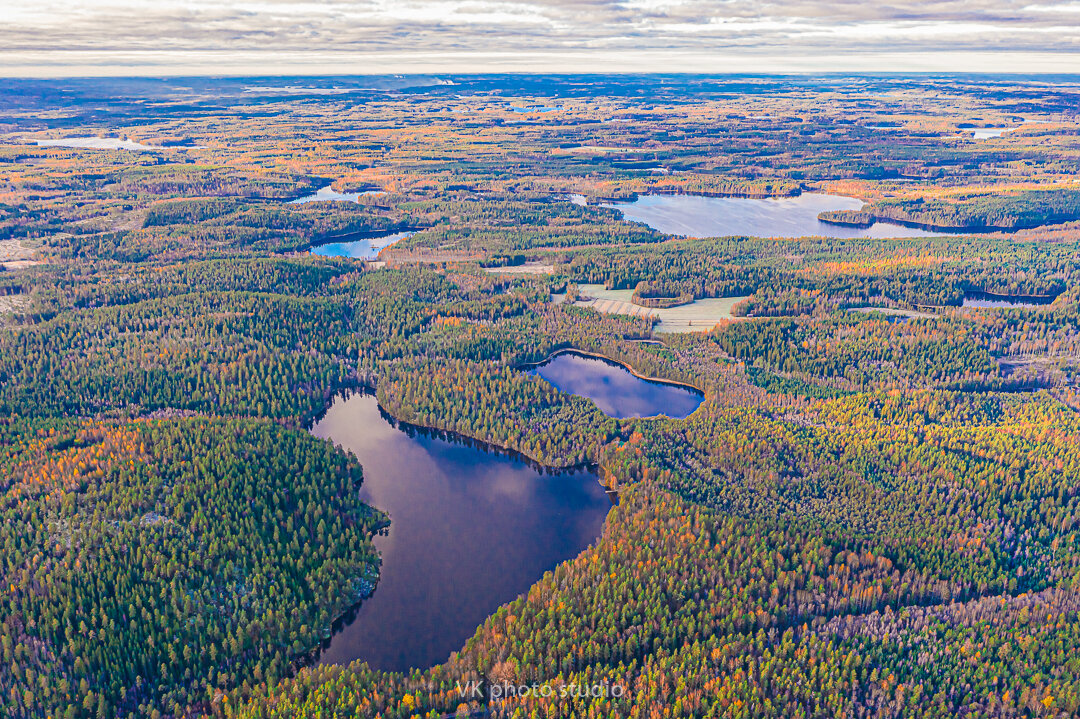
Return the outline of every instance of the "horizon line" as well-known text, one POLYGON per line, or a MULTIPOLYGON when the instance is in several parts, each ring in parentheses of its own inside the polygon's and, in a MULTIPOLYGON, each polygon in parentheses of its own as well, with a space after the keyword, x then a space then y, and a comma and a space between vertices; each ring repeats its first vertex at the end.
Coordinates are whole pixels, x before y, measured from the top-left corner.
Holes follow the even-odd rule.
POLYGON ((633 54, 593 52, 529 53, 463 53, 423 52, 384 53, 298 52, 272 54, 220 51, 190 51, 90 52, 72 50, 43 53, 0 52, 0 79, 70 79, 198 77, 213 78, 246 77, 550 75, 613 75, 792 76, 836 75, 845 76, 924 75, 1080 76, 1080 51, 869 51, 779 55, 770 52, 712 53, 676 51, 656 51, 633 54))

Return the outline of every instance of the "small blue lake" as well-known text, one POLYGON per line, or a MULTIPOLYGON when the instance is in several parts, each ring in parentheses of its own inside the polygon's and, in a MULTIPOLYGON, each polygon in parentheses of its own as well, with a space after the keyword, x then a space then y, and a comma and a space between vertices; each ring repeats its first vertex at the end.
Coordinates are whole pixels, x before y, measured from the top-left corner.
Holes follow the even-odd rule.
POLYGON ((540 376, 561 391, 585 397, 594 401, 605 414, 617 418, 667 416, 673 418, 683 418, 695 411, 705 398, 701 392, 686 386, 640 378, 618 363, 565 350, 527 371, 531 374, 540 376))
POLYGON ((380 251, 413 234, 415 231, 403 231, 377 236, 366 236, 351 240, 344 238, 340 241, 321 244, 314 246, 310 249, 311 254, 323 256, 342 257, 365 260, 376 260, 380 251))

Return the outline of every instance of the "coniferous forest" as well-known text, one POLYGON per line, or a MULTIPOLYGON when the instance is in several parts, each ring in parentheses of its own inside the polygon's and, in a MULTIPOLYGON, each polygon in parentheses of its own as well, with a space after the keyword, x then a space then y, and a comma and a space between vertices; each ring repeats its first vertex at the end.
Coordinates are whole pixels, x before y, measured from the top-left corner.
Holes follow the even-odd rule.
POLYGON ((0 80, 0 717, 311 719, 412 716, 837 718, 1070 717, 1080 714, 1080 135, 1077 86, 1013 78, 940 83, 932 77, 757 79, 683 77, 659 85, 647 75, 568 79, 468 75, 451 86, 421 83, 305 95, 253 91, 239 79, 213 81, 193 92, 171 81, 72 83, 59 106, 50 80, 0 80), (438 431, 552 470, 588 467, 616 498, 596 539, 497 609, 442 663, 400 671, 317 660, 345 615, 376 593, 383 560, 375 541, 395 520, 362 494, 366 469, 354 453, 309 431, 339 396, 370 392, 399 426, 438 431), (563 349, 601 356, 643 377, 691 387, 702 402, 687 418, 608 416, 598 403, 527 371, 563 349), (806 233, 675 233, 623 215, 628 204, 683 200, 816 202, 818 195, 862 200, 862 210, 833 208, 806 233), (145 149, 38 145, 39 140, 128 139, 145 149), (992 138, 972 138, 972 122, 1018 128, 992 138), (326 249, 386 239, 364 257, 326 249), (508 697, 492 687, 529 687, 508 697))

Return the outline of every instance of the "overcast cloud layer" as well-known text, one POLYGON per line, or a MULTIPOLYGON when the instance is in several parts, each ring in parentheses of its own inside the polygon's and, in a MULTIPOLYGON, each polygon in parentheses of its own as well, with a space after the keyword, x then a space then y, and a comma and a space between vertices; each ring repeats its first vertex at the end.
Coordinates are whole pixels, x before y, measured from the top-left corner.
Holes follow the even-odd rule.
POLYGON ((257 0, 246 2, 214 0, 7 0, 0 8, 0 74, 114 73, 119 72, 252 72, 352 72, 516 70, 693 70, 710 72, 798 69, 1080 71, 1080 1, 944 0, 536 0, 257 0))

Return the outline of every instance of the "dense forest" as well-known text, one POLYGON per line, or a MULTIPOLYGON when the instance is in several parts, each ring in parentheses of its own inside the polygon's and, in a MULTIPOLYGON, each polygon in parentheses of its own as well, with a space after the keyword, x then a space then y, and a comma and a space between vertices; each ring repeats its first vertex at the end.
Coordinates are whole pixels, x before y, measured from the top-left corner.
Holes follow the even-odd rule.
POLYGON ((0 135, 0 513, 0 715, 21 719, 414 717, 1066 717, 1080 714, 1080 493, 1080 305, 1076 175, 1075 90, 1021 81, 939 83, 933 78, 890 78, 871 89, 834 79, 676 81, 647 89, 638 77, 597 79, 589 93, 567 83, 558 98, 526 93, 506 76, 419 89, 305 96, 204 94, 80 100, 56 120, 29 94, 0 135), (358 498, 364 470, 350 453, 306 431, 337 395, 364 386, 392 418, 506 448, 549 467, 593 466, 618 499, 595 542, 493 613, 446 662, 402 673, 310 662, 340 616, 376 591, 381 559, 371 538, 394 520, 358 498), (680 239, 625 219, 601 201, 658 193, 791 198, 808 191, 862 198, 862 214, 825 219, 864 225, 875 218, 972 231, 966 234, 858 239, 735 237, 680 239), (525 370, 566 347, 602 355, 645 375, 696 386, 705 399, 691 416, 617 419, 525 370), (741 298, 729 314, 686 332, 664 332, 658 315, 606 313, 578 302, 585 284, 626 291, 626 309, 685 309, 706 298, 741 298), (417 228, 371 261, 307 254, 312 244, 417 228), (32 141, 107 133, 150 143, 145 151, 39 146, 32 141), (1004 124, 1027 114, 1023 129, 983 141, 960 132, 974 122, 1004 124), (291 203, 327 186, 358 198, 291 203), (518 697, 492 693, 501 683, 530 688, 518 697))

